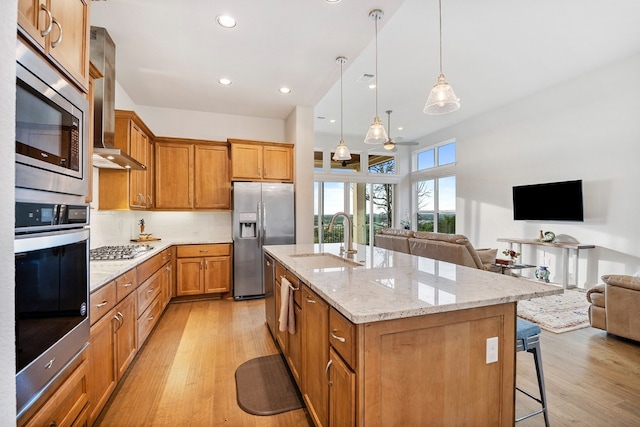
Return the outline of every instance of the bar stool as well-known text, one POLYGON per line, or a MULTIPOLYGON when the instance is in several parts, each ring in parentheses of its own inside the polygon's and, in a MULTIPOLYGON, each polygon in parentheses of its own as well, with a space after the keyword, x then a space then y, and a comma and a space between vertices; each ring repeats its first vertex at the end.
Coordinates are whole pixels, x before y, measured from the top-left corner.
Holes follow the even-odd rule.
POLYGON ((534 396, 516 386, 517 390, 541 404, 541 409, 532 412, 519 417, 514 421, 518 422, 538 414, 543 413, 546 427, 549 427, 549 423, 542 362, 541 356, 540 339, 541 328, 535 324, 524 320, 520 318, 517 318, 516 343, 516 351, 526 351, 533 354, 537 375, 540 398, 534 396))

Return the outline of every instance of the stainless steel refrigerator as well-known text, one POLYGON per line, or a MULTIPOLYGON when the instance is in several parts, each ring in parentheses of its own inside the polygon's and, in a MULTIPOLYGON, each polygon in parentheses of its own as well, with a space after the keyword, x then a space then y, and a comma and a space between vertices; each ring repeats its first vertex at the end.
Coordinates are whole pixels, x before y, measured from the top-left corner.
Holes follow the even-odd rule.
POLYGON ((263 262, 262 245, 295 244, 295 228, 294 195, 293 184, 248 182, 235 182, 233 188, 233 230, 234 252, 234 272, 233 295, 236 300, 264 297, 265 293, 262 272, 263 262))

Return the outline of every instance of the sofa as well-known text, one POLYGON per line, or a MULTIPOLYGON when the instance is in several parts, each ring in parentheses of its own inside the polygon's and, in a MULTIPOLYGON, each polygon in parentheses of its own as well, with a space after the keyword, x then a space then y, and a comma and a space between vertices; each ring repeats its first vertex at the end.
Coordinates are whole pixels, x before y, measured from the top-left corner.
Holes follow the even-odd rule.
POLYGON ((586 298, 591 304, 589 308, 589 320, 592 327, 604 330, 612 334, 640 342, 640 277, 625 275, 606 275, 601 277, 604 283, 591 288, 587 292, 586 298))
POLYGON ((466 236, 459 234, 450 234, 431 232, 418 232, 389 228, 384 228, 375 235, 374 245, 383 248, 461 265, 484 270, 500 271, 495 265, 497 249, 475 249, 466 236))

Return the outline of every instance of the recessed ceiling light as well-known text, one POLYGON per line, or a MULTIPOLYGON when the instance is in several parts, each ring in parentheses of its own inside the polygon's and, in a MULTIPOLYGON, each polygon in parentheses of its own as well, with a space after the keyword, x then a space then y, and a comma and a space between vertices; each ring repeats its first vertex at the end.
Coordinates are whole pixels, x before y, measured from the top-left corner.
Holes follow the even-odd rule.
POLYGON ((337 121, 335 119, 331 119, 330 122, 330 123, 334 123, 337 121))
POLYGON ((332 4, 337 3, 338 3, 342 0, 325 0, 325 2, 332 4))
POLYGON ((405 129, 401 126, 397 128, 397 129, 401 131, 401 130, 405 129))
POLYGON ((230 79, 226 78, 221 78, 217 81, 221 84, 224 85, 231 85, 232 83, 232 81, 230 79))
POLYGON ((368 88, 371 89, 375 89, 376 87, 376 85, 375 84, 372 84, 368 85, 368 88))
POLYGON ((217 21, 219 25, 225 28, 232 28, 236 26, 237 24, 236 20, 232 17, 228 15, 220 15, 216 17, 216 21, 217 21))
POLYGON ((287 94, 291 93, 291 89, 287 87, 282 87, 278 90, 282 93, 285 94, 287 94))

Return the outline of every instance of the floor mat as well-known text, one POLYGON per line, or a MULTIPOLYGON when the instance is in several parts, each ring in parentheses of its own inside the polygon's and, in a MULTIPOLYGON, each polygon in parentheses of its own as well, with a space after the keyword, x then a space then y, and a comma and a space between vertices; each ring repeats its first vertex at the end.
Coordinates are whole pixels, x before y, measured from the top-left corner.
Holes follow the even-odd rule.
POLYGON ((286 366, 283 358, 279 353, 268 356, 260 357, 249 360, 238 367, 235 374, 237 394, 237 403, 244 411, 256 415, 271 415, 305 407, 297 388, 286 366))

